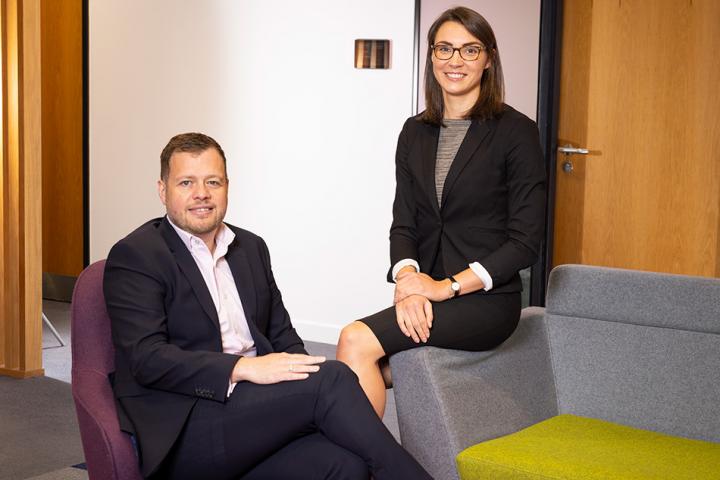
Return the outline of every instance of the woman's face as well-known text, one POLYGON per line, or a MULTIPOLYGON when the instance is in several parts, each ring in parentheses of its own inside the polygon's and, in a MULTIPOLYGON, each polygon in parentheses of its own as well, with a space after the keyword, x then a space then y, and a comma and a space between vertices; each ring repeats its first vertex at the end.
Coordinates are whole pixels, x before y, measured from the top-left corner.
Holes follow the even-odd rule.
POLYGON ((469 61, 462 58, 459 51, 454 51, 452 57, 447 60, 440 60, 432 53, 433 73, 443 92, 444 96, 467 97, 468 101, 474 103, 478 98, 480 91, 480 83, 484 70, 490 66, 490 61, 484 45, 466 29, 460 23, 449 21, 441 25, 435 36, 434 45, 447 45, 453 48, 461 48, 467 46, 477 46, 483 49, 476 60, 469 61))

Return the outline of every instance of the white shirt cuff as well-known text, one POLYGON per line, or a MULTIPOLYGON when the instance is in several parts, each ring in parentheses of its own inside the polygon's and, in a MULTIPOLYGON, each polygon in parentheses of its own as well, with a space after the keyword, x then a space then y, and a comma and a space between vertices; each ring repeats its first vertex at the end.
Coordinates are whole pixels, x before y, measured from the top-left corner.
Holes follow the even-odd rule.
POLYGON ((413 266, 418 273, 420 271, 418 261, 411 259, 402 259, 396 263, 393 267, 391 272, 393 281, 396 281, 398 272, 406 266, 413 266))
POLYGON ((479 262, 474 262, 469 265, 469 267, 482 281, 484 285, 483 290, 488 291, 493 288, 493 283, 492 278, 488 272, 479 262))
POLYGON ((229 398, 232 393, 234 389, 237 384, 237 382, 235 382, 229 381, 229 387, 227 393, 226 398, 229 398))

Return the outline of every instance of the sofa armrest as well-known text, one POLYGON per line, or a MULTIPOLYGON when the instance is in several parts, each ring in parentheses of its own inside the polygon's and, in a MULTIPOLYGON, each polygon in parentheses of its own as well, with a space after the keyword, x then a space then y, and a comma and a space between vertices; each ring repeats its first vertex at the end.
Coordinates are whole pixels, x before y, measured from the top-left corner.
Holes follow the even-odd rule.
POLYGON ((506 342, 496 349, 488 352, 469 352, 427 347, 410 350, 393 355, 390 360, 402 445, 437 479, 458 479, 454 458, 460 451, 479 442, 511 433, 557 414, 557 402, 542 308, 532 307, 523 310, 518 328, 506 342))

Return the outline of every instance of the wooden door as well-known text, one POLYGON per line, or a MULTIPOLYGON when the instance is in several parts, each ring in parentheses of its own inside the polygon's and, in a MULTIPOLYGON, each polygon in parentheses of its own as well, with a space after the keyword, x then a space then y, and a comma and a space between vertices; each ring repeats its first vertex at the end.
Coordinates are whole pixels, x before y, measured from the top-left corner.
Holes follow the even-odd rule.
MULTIPOLYGON (((42 92, 42 189, 43 202, 42 221, 43 273, 69 277, 77 277, 84 267, 83 176, 83 116, 82 1, 71 1, 41 0, 42 16, 41 32, 42 92)), ((57 288, 56 282, 50 282, 50 291, 57 288)))
POLYGON ((557 155, 553 264, 576 263, 707 276, 720 276, 720 59, 720 1, 714 0, 564 0, 558 143, 589 148, 589 155, 557 155), (572 172, 562 171, 566 159, 572 163, 572 172))

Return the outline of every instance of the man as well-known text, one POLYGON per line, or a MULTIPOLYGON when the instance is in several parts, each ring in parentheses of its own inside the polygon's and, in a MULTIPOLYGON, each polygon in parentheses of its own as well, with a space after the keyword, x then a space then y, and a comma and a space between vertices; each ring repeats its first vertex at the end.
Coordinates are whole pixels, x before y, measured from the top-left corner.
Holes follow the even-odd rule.
POLYGON ((214 139, 196 132, 174 136, 161 154, 161 176, 157 188, 168 215, 144 224, 113 247, 106 262, 104 290, 116 352, 116 370, 112 378, 122 429, 133 434, 137 444, 143 476, 156 478, 249 479, 368 479, 370 472, 375 479, 421 479, 430 477, 395 441, 372 410, 353 373, 343 364, 308 355, 288 316, 273 277, 267 248, 262 239, 247 231, 223 223, 227 205, 228 184, 224 152, 214 139))

